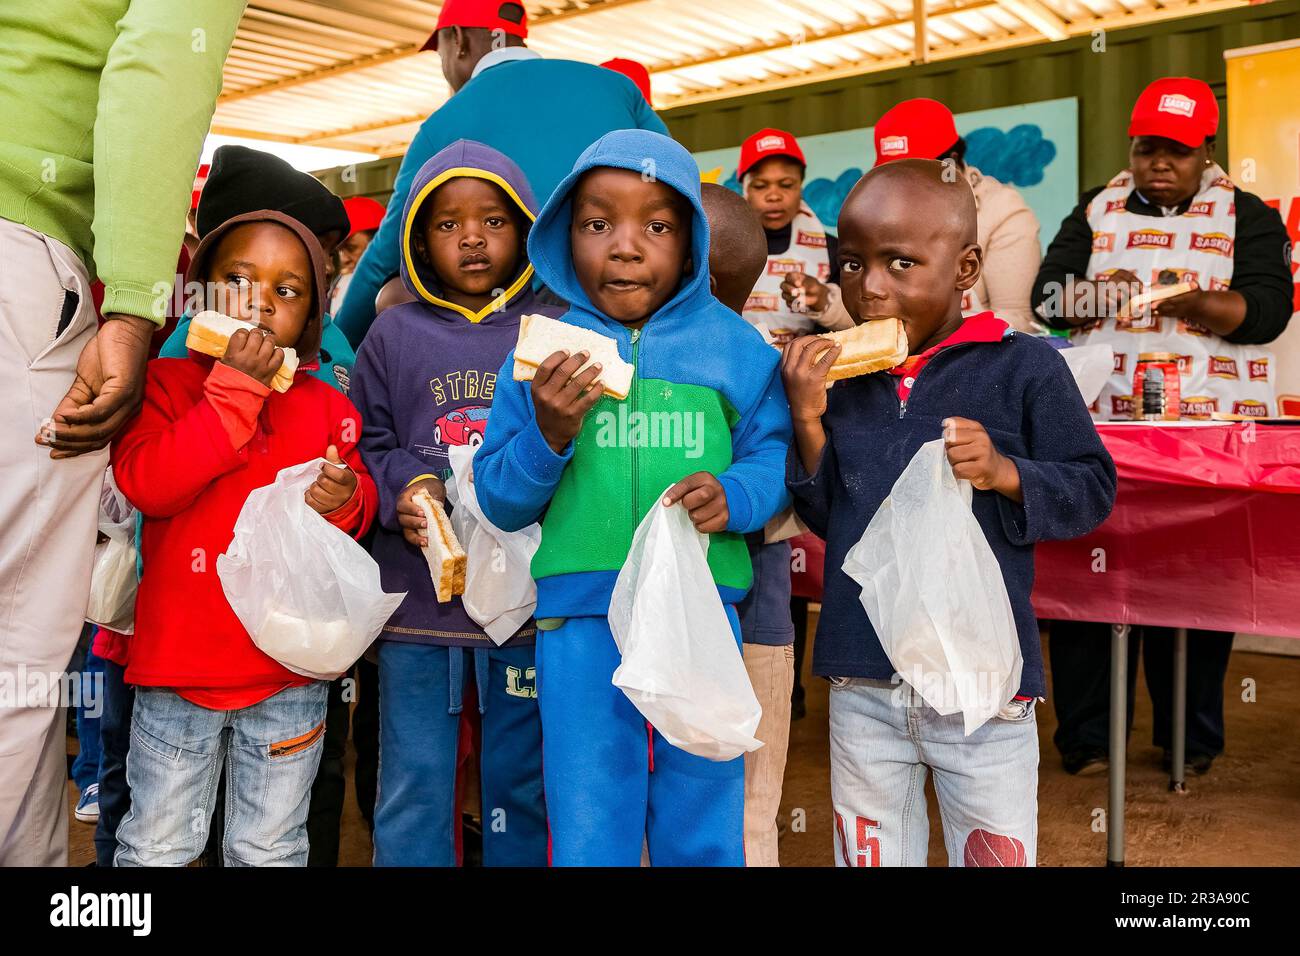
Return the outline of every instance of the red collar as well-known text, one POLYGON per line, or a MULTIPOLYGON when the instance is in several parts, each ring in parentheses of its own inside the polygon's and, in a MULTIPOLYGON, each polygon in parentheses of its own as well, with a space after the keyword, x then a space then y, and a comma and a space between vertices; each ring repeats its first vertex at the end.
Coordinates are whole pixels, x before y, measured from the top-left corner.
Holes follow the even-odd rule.
POLYGON ((999 341, 1004 337, 1009 327, 1005 321, 998 318, 989 310, 968 317, 951 335, 936 345, 917 355, 910 356, 902 363, 889 371, 898 377, 915 372, 941 350, 960 344, 971 343, 991 343, 999 341))

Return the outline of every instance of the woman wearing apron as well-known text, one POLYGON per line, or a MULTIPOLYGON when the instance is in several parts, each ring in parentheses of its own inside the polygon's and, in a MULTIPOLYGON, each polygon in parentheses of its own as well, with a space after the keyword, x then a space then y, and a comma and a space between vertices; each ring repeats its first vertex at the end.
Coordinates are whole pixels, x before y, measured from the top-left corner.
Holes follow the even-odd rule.
MULTIPOLYGON (((1142 352, 1170 352, 1179 357, 1183 417, 1209 418, 1214 412, 1265 417, 1278 413, 1274 403, 1275 362, 1268 345, 1285 330, 1292 311, 1290 245, 1281 217, 1258 197, 1236 187, 1214 159, 1219 107, 1207 83, 1179 77, 1155 80, 1139 97, 1131 116, 1129 165, 1105 186, 1085 193, 1050 245, 1037 278, 1032 304, 1049 326, 1075 330, 1075 344, 1108 344, 1115 350, 1115 370, 1092 409, 1095 421, 1132 419, 1134 366, 1142 352), (1186 282, 1189 290, 1127 313, 1123 306, 1135 295, 1186 282)), ((1054 739, 1068 773, 1098 773, 1105 769, 1108 734, 1109 625, 1053 621, 1050 654, 1058 729, 1054 739)), ((1224 747, 1223 686, 1233 634, 1191 630, 1188 644, 1187 759, 1192 770, 1203 774, 1224 747)), ((1154 709, 1154 744, 1164 750, 1164 766, 1170 764, 1172 688, 1172 633, 1168 628, 1136 628, 1130 652, 1142 645, 1146 678, 1154 709)), ((1130 684, 1136 672, 1135 657, 1129 666, 1130 684)))

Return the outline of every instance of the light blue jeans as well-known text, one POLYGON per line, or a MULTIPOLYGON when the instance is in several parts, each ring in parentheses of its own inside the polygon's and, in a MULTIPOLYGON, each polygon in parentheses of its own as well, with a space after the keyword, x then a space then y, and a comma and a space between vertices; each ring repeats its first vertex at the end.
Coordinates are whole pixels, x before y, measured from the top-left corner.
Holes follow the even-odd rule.
POLYGON ((308 854, 307 819, 311 786, 320 760, 324 737, 328 682, 318 681, 304 686, 287 688, 256 704, 235 711, 211 710, 191 703, 167 688, 137 687, 126 773, 132 804, 118 828, 114 866, 186 866, 204 850, 217 793, 218 776, 224 764, 226 775, 225 828, 223 850, 225 866, 305 866, 308 854))
POLYGON ((965 738, 961 713, 941 717, 908 686, 873 680, 833 678, 830 693, 831 794, 835 816, 835 859, 838 866, 926 866, 930 830, 924 789, 927 769, 933 773, 950 866, 1035 866, 1036 858, 1039 747, 1033 701, 1012 705, 965 738))

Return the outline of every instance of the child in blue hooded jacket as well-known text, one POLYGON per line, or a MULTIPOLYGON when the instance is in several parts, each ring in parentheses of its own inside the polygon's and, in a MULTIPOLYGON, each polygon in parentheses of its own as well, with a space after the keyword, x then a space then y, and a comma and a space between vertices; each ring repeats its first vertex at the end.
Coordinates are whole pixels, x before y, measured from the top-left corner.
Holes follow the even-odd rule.
POLYGON ((485 865, 546 865, 546 816, 542 790, 540 726, 534 680, 534 626, 530 620, 499 648, 468 615, 459 596, 439 604, 422 549, 429 533, 413 495, 421 489, 444 501, 451 445, 479 446, 499 381, 498 370, 517 339, 521 314, 556 314, 535 301, 525 246, 536 205, 527 179, 510 159, 483 144, 461 139, 435 154, 420 170, 409 193, 402 222, 401 277, 416 301, 389 308, 375 321, 358 352, 350 393, 364 421, 359 449, 379 488, 379 523, 372 547, 386 592, 405 591, 408 595, 381 631, 379 649, 381 764, 374 828, 375 865, 456 865, 460 814, 456 799, 457 752, 466 674, 472 674, 482 721, 481 771, 485 865))
POLYGON ((638 525, 651 507, 681 501, 699 532, 711 534, 707 559, 739 644, 735 606, 753 578, 743 534, 759 529, 788 502, 782 480, 791 424, 774 352, 751 327, 709 293, 709 226, 700 200, 699 172, 689 152, 665 136, 637 129, 608 133, 585 151, 545 205, 529 237, 529 257, 547 286, 572 305, 563 320, 613 338, 635 370, 631 391, 623 403, 601 393, 598 365, 576 375, 588 356, 557 352, 541 365, 531 384, 512 380, 513 354, 504 363, 475 475, 478 498, 489 519, 508 531, 541 519, 543 538, 531 568, 538 587, 537 684, 542 721, 545 782, 554 865, 638 865, 644 840, 654 865, 743 865, 743 759, 715 762, 679 751, 651 728, 611 679, 620 658, 606 619, 612 589, 638 525), (683 423, 675 442, 653 441, 656 430, 637 426, 662 414, 683 423))

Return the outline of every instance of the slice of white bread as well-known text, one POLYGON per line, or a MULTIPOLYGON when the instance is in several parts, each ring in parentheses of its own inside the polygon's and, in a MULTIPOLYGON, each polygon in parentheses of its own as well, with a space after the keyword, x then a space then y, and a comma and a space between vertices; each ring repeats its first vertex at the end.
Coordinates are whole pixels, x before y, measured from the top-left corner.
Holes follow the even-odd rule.
MULTIPOLYGON (((210 310, 198 313, 191 321, 186 340, 186 347, 219 359, 224 357, 231 338, 239 329, 250 331, 257 329, 256 325, 210 310)), ((280 392, 286 392, 292 384, 299 362, 294 348, 283 348, 284 358, 271 383, 271 387, 280 392)))
POLYGON ((828 383, 895 367, 907 358, 909 347, 903 323, 897 317, 866 321, 850 329, 822 334, 818 336, 843 346, 841 352, 826 376, 828 383))
POLYGON ((630 392, 634 369, 632 365, 621 359, 614 339, 596 332, 538 314, 521 316, 519 336, 515 351, 514 380, 529 381, 533 379, 539 366, 556 351, 565 351, 574 354, 585 350, 590 358, 580 371, 598 362, 602 367, 598 381, 606 394, 618 400, 624 400, 630 392))
POLYGON ((429 543, 424 549, 439 603, 448 603, 454 595, 464 593, 467 564, 467 555, 457 538, 441 501, 435 499, 426 489, 422 488, 413 495, 413 501, 421 507, 428 523, 426 534, 429 543))
POLYGON ((1191 282, 1183 282, 1172 285, 1154 286, 1149 290, 1132 297, 1120 310, 1117 318, 1126 319, 1135 315, 1139 315, 1148 310, 1151 305, 1162 300, 1194 290, 1198 288, 1196 284, 1191 282))

